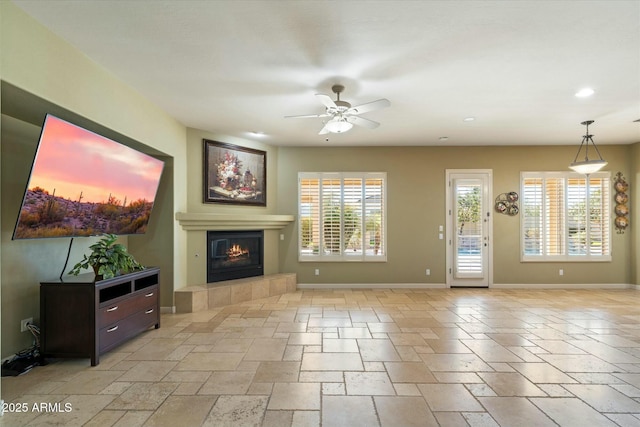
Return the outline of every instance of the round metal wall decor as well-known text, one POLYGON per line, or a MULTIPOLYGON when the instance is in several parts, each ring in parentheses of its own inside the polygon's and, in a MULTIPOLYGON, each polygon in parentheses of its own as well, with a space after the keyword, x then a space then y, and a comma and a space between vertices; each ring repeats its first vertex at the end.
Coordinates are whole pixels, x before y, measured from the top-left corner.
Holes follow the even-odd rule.
POLYGON ((623 234, 625 229, 628 227, 629 223, 629 217, 628 219, 629 211, 627 205, 629 198, 627 191, 629 186, 621 172, 618 172, 614 180, 614 188, 616 192, 615 198, 616 204, 614 211, 616 215, 614 223, 618 234, 623 234))
POLYGON ((507 193, 502 193, 496 198, 495 203, 495 210, 500 213, 511 216, 517 215, 519 212, 518 202, 519 198, 518 193, 514 192, 509 192, 507 193))

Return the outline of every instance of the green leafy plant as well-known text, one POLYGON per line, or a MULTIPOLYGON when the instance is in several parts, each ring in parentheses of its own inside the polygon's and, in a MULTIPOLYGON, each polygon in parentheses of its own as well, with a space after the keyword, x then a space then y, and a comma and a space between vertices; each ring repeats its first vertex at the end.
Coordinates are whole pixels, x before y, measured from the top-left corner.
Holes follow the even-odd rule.
POLYGON ((124 245, 114 242, 117 240, 117 236, 113 234, 104 234, 102 238, 96 243, 90 246, 91 252, 89 256, 83 254, 83 260, 77 263, 69 272, 69 274, 78 275, 82 269, 87 269, 92 268, 97 276, 106 279, 114 277, 118 275, 144 269, 144 267, 129 253, 124 245))
POLYGON ((480 187, 474 187, 472 191, 467 192, 458 197, 458 203, 457 212, 459 228, 458 234, 462 236, 464 227, 468 223, 476 223, 481 220, 480 216, 481 208, 480 187))

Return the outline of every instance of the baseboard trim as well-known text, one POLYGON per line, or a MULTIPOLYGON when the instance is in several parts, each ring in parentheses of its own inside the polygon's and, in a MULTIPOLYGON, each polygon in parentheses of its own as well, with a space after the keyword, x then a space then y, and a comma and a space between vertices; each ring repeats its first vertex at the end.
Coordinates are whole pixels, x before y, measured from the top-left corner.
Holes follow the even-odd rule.
POLYGON ((176 312, 176 308, 175 306, 172 306, 168 307, 160 307, 160 313, 163 314, 175 314, 176 312))
POLYGON ((342 283, 344 284, 336 283, 297 283, 297 289, 436 289, 447 288, 447 285, 442 283, 342 283))
MULTIPOLYGON (((443 283, 297 283, 297 289, 449 289, 449 286, 443 283)), ((493 284, 488 287, 492 289, 529 289, 533 290, 540 289, 628 289, 640 290, 640 285, 605 283, 583 284, 502 284, 493 284)), ((473 288, 464 288, 468 290, 473 288)), ((480 289, 488 289, 486 288, 477 288, 480 289)))
MULTIPOLYGON (((496 289, 533 289, 531 290, 540 289, 600 289, 604 290, 609 289, 634 289, 634 284, 610 284, 604 283, 582 284, 569 284, 563 283, 565 284, 494 284, 489 287, 496 289)), ((638 289, 636 286, 635 289, 638 289)))

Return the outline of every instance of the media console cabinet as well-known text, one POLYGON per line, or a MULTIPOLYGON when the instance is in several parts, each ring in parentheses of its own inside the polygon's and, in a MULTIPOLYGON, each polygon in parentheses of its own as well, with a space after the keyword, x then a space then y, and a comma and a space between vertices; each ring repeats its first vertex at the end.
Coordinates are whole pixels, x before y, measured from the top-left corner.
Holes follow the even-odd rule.
POLYGON ((92 273, 64 277, 60 279, 40 283, 41 354, 45 357, 91 357, 91 366, 98 366, 100 354, 110 350, 152 326, 160 328, 159 268, 151 267, 144 270, 104 280, 96 280, 92 273))

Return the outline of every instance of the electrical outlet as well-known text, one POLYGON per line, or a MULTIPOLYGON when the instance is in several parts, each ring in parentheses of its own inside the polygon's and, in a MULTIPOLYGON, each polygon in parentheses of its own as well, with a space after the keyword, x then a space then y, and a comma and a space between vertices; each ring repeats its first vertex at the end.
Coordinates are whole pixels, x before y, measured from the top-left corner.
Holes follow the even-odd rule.
POLYGON ((284 234, 280 234, 280 240, 283 241, 284 241, 284 236, 285 238, 284 234))
POLYGON ((564 271, 563 269, 559 269, 559 275, 562 276, 564 275, 564 271))
POLYGON ((317 277, 320 273, 320 270, 319 269, 315 269, 315 274, 317 277))
POLYGON ((31 317, 26 319, 21 320, 21 332, 29 331, 28 330, 27 325, 32 324, 33 322, 33 318, 31 317))
POLYGON ((430 276, 430 269, 426 269, 425 272, 426 275, 429 276, 430 276))

